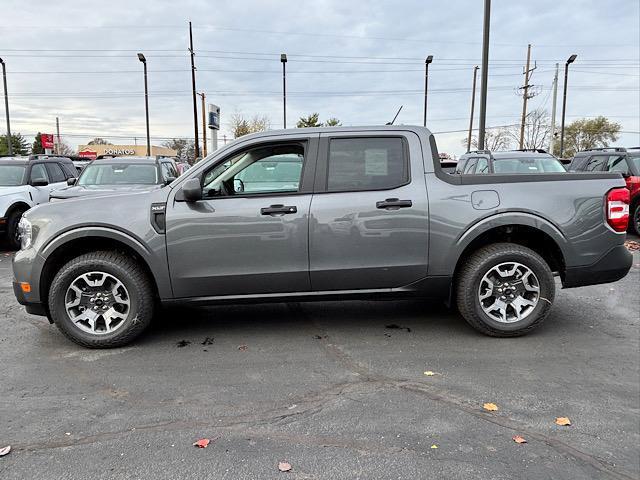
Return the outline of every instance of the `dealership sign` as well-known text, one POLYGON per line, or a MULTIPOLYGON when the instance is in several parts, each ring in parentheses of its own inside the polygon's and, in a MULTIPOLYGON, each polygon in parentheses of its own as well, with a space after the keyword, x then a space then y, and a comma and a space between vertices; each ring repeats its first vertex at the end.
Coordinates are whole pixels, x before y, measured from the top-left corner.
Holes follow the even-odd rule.
POLYGON ((131 148, 105 148, 104 153, 104 155, 135 155, 135 150, 131 148))
POLYGON ((54 147, 54 138, 53 134, 46 134, 42 133, 40 136, 41 138, 41 142, 43 149, 53 149, 54 147))

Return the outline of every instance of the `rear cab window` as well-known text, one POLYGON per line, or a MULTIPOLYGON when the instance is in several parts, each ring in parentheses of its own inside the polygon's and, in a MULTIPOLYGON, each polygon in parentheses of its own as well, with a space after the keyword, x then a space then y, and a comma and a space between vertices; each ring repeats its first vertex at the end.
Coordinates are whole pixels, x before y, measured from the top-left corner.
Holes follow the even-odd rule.
POLYGON ((584 167, 584 171, 603 171, 605 163, 608 159, 608 155, 594 155, 589 158, 584 167))
POLYGON ((350 191, 381 190, 397 188, 409 182, 409 161, 407 147, 402 137, 359 137, 357 138, 330 138, 329 143, 327 178, 327 191, 331 192, 350 191))

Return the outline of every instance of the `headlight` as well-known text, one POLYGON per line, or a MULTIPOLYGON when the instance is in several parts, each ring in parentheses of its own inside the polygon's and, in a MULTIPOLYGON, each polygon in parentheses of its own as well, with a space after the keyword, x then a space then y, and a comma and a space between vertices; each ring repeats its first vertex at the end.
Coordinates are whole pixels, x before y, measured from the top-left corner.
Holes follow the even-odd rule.
POLYGON ((21 249, 26 249, 30 247, 32 242, 32 223, 23 216, 20 220, 18 226, 18 230, 21 243, 21 249))

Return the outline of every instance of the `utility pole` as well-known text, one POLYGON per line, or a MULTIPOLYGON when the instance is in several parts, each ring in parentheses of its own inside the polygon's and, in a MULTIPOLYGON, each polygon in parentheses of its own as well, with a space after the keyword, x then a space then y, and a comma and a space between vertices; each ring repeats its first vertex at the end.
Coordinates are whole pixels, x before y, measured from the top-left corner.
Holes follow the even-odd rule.
POLYGON ((5 63, 1 57, 0 59, 0 63, 2 67, 3 79, 4 90, 5 104, 6 122, 7 126, 7 143, 9 157, 13 154, 12 139, 10 128, 10 120, 9 111, 8 96, 6 74, 6 70, 5 63))
POLYGON ((60 155, 61 138, 60 135, 59 119, 60 118, 56 117, 56 125, 57 139, 57 143, 56 154, 59 155, 60 155))
POLYGON ((481 87, 480 112, 478 142, 478 149, 482 151, 485 147, 486 106, 487 102, 488 61, 489 49, 490 19, 491 0, 485 0, 484 5, 483 36, 482 64, 481 87))
POLYGON ((561 124, 560 152, 559 156, 562 158, 564 150, 564 134, 565 124, 566 102, 567 93, 568 71, 569 65, 574 62, 578 55, 572 54, 568 59, 565 64, 564 81, 563 104, 561 124))
POLYGON ((193 115, 194 121, 194 139, 195 155, 196 159, 200 157, 199 141, 198 124, 197 112, 196 91, 196 84, 195 73, 196 69, 194 61, 194 55, 192 29, 192 24, 189 20, 189 33, 190 49, 189 47, 191 62, 192 84, 193 115))
POLYGON ((557 95, 558 77, 559 65, 557 62, 556 64, 552 90, 553 90, 552 106, 551 121, 551 129, 549 149, 549 153, 553 154, 554 149, 555 137, 555 121, 556 113, 557 95))
POLYGON ((471 148, 472 132, 473 128, 474 112, 475 104, 476 88, 477 72, 479 67, 474 65, 473 74, 472 93, 471 104, 470 119, 468 135, 467 144, 467 152, 469 152, 471 148))
POLYGON ((286 128, 286 76, 286 72, 287 54, 281 54, 281 58, 283 77, 283 126, 285 130, 286 128))
POLYGON ((428 55, 425 61, 425 76, 424 99, 424 105, 423 124, 426 128, 427 110, 427 104, 428 82, 428 74, 429 66, 433 60, 433 55, 428 55))
POLYGON ((523 106, 521 124, 520 135, 519 148, 523 150, 524 144, 524 140, 525 126, 527 111, 527 100, 530 98, 529 91, 530 84, 529 86, 530 73, 537 68, 537 65, 530 69, 531 44, 528 44, 527 53, 526 67, 523 73, 525 76, 525 80, 524 85, 520 87, 523 91, 523 106))
POLYGON ((206 96, 204 92, 198 93, 201 98, 202 123, 203 143, 203 156, 207 157, 207 150, 206 127, 206 119, 205 100, 206 96))

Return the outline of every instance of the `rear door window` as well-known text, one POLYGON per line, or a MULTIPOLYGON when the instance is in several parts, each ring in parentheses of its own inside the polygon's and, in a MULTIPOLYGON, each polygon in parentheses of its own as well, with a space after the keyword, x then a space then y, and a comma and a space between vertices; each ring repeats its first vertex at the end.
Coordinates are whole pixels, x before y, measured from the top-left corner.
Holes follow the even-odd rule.
POLYGON ((409 181, 409 160, 402 138, 396 137, 378 137, 374 138, 331 138, 329 145, 329 150, 327 180, 327 191, 355 191, 393 189, 405 184, 409 181))

